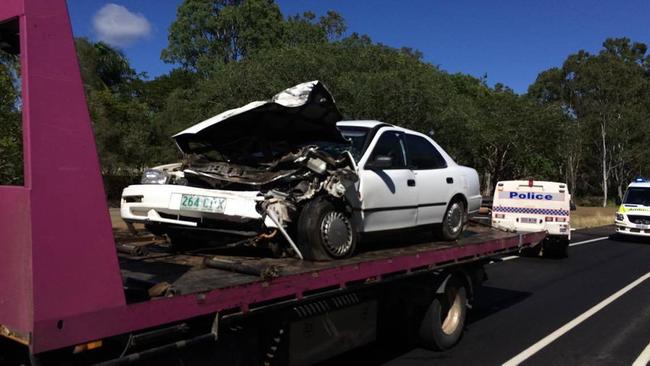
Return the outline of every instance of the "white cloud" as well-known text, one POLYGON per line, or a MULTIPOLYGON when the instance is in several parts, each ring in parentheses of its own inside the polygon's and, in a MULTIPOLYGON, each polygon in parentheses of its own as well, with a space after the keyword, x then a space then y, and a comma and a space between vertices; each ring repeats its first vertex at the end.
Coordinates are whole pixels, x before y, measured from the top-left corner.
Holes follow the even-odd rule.
POLYGON ((103 7, 94 15, 93 22, 93 26, 99 40, 114 46, 122 47, 126 47, 141 39, 146 38, 150 35, 152 27, 148 20, 141 14, 137 14, 129 11, 126 7, 120 5, 109 3, 103 7))

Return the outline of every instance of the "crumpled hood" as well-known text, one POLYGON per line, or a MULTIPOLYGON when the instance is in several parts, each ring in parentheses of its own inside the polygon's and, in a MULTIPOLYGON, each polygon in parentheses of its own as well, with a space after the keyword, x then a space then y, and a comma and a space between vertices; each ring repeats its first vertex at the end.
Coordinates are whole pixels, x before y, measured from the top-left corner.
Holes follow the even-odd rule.
POLYGON ((208 147, 216 149, 221 145, 245 138, 260 138, 269 141, 285 142, 296 145, 317 141, 326 141, 347 143, 336 127, 336 122, 341 120, 342 116, 335 104, 334 99, 324 85, 318 81, 311 81, 294 86, 277 94, 270 101, 256 101, 239 108, 228 110, 195 125, 173 136, 179 148, 185 153, 200 152, 199 150, 208 147))

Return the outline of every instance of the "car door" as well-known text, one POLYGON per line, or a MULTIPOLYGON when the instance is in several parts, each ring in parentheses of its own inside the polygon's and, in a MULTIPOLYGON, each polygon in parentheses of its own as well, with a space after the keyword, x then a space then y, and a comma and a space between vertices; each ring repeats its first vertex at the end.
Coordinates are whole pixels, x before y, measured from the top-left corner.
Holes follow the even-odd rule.
POLYGON ((403 137, 406 148, 408 166, 412 171, 415 176, 418 199, 417 198, 418 212, 416 222, 417 225, 436 223, 441 223, 447 206, 452 185, 454 184, 454 178, 450 173, 447 167, 447 163, 434 144, 424 137, 414 134, 406 133, 403 137))
POLYGON ((401 132, 393 130, 388 130, 375 137, 376 142, 367 153, 367 158, 362 160, 362 167, 360 171, 360 190, 362 202, 363 226, 363 232, 395 229, 414 226, 416 222, 417 212, 417 189, 415 185, 415 176, 411 170, 407 168, 404 145, 401 139, 401 132), (378 157, 390 157, 390 166, 379 168, 372 166, 378 157))

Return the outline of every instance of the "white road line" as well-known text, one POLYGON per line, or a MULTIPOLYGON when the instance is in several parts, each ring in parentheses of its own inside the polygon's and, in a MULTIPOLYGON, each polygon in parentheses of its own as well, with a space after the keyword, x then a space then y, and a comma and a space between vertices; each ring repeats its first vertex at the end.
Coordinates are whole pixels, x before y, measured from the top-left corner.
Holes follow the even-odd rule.
MULTIPOLYGON (((623 295, 649 278, 650 278, 650 271, 644 275, 626 286, 591 308, 571 321, 531 346, 503 364, 503 366, 513 366, 518 365, 532 356, 548 345, 586 320, 623 295)), ((642 355, 647 352, 650 353, 646 348, 642 354, 642 355)))
MULTIPOLYGON (((579 245, 586 244, 607 239, 610 237, 598 237, 600 238, 596 238, 579 242, 569 244, 569 246, 575 246, 579 245)), ((516 259, 521 257, 513 254, 512 256, 508 256, 504 257, 501 258, 501 261, 506 261, 516 259)))
POLYGON ((579 245, 591 243, 593 242, 605 240, 609 238, 609 236, 604 236, 606 237, 601 237, 583 241, 573 243, 569 244, 570 247, 579 245))
POLYGON ((513 256, 509 256, 501 258, 501 261, 505 261, 519 258, 521 257, 514 255, 513 256))
POLYGON ((632 366, 647 366, 650 362, 650 344, 648 344, 648 345, 641 353, 633 363, 632 366))

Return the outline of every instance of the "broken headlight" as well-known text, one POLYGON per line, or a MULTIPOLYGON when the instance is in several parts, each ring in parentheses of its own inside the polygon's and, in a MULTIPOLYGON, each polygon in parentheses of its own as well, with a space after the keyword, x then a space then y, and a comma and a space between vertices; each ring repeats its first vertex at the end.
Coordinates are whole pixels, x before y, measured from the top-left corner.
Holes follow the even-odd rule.
POLYGON ((170 178, 168 174, 160 170, 154 169, 146 169, 143 174, 141 181, 141 184, 167 184, 170 178))

